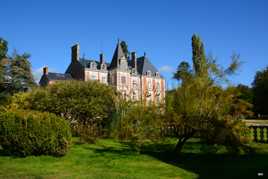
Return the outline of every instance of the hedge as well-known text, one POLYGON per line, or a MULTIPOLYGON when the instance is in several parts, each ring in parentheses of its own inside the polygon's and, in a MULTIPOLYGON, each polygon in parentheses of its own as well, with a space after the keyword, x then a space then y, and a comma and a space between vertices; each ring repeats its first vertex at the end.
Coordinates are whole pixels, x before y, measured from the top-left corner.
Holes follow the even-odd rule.
POLYGON ((5 153, 12 155, 24 156, 33 155, 47 155, 60 156, 65 155, 69 148, 71 140, 71 131, 68 122, 62 118, 50 113, 44 112, 40 112, 14 109, 0 112, 0 143, 5 153))

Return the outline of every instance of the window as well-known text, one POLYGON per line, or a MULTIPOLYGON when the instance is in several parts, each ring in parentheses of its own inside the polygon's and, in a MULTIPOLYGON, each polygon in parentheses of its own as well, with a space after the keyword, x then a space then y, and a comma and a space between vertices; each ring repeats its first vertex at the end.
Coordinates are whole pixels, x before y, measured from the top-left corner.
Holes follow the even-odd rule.
POLYGON ((102 78, 102 82, 105 82, 106 84, 106 77, 103 76, 102 78))
POLYGON ((121 82, 122 84, 126 84, 126 77, 124 76, 121 77, 121 82))
POLYGON ((150 79, 147 84, 148 86, 148 90, 151 90, 152 88, 152 83, 150 79))
POLYGON ((101 64, 101 68, 102 70, 106 70, 106 65, 105 64, 101 64))
POLYGON ((90 68, 95 69, 96 69, 96 63, 95 62, 91 62, 90 64, 90 68))
POLYGON ((156 95, 159 96, 160 96, 160 84, 161 83, 157 82, 156 87, 156 95))
POLYGON ((158 77, 160 76, 158 71, 157 73, 156 71, 155 76, 158 77))
POLYGON ((137 82, 135 81, 133 81, 133 89, 137 89, 138 87, 137 82))
POLYGON ((92 75, 91 78, 93 80, 97 80, 97 76, 96 75, 92 75))
POLYGON ((147 76, 151 76, 151 71, 147 71, 146 74, 147 76))

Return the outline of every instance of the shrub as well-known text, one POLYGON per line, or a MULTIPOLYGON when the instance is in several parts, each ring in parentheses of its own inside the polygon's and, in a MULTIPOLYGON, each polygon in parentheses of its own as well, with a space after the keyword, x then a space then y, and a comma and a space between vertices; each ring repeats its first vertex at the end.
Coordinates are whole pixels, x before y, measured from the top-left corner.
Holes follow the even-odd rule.
POLYGON ((26 156, 31 155, 48 155, 61 156, 65 154, 68 150, 70 144, 71 138, 71 134, 69 126, 67 122, 62 118, 50 113, 44 112, 40 112, 21 110, 14 110, 10 109, 0 113, 0 144, 5 152, 12 155, 26 156))
POLYGON ((163 111, 161 107, 152 105, 146 106, 142 104, 136 103, 126 102, 122 104, 113 121, 113 135, 119 139, 125 141, 129 141, 137 147, 141 146, 146 140, 154 141, 160 139, 161 126, 163 119, 163 111))
MULTIPOLYGON (((23 93, 17 94, 13 97, 11 106, 12 105, 18 108, 50 112, 63 117, 69 121, 73 130, 73 133, 75 133, 81 137, 80 131, 84 131, 90 127, 85 127, 85 125, 91 125, 91 130, 95 126, 102 127, 104 131, 109 125, 111 121, 111 117, 115 110, 116 93, 113 88, 104 84, 94 81, 85 82, 79 81, 61 81, 54 84, 48 86, 44 88, 37 88, 27 93, 23 93), (80 130, 82 126, 84 130, 80 130)), ((103 134, 99 132, 92 135, 92 139, 99 137, 103 134)), ((93 133, 89 131, 86 132, 88 133, 94 134, 93 133)))

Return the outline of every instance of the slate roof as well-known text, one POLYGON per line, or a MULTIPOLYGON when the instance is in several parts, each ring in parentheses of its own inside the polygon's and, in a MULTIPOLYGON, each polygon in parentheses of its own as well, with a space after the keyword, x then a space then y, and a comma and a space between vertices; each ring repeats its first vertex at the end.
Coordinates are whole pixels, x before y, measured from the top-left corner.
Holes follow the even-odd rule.
MULTIPOLYGON (((98 70, 100 66, 100 62, 96 60, 90 59, 81 58, 80 57, 79 62, 83 67, 88 68, 90 67, 90 63, 93 62, 95 62, 97 65, 98 70)), ((110 64, 109 63, 105 63, 107 66, 107 68, 110 64)))
POLYGON ((72 78, 70 74, 66 73, 64 74, 60 73, 48 72, 47 76, 48 80, 71 80, 72 78))
POLYGON ((120 42, 118 42, 115 50, 113 56, 111 63, 109 67, 111 69, 116 68, 118 64, 119 59, 124 56, 125 56, 123 52, 122 46, 121 46, 120 42))
POLYGON ((146 72, 149 71, 153 74, 154 74, 159 71, 151 64, 151 63, 147 57, 142 56, 142 57, 137 58, 137 69, 138 73, 142 75, 146 75, 146 72))

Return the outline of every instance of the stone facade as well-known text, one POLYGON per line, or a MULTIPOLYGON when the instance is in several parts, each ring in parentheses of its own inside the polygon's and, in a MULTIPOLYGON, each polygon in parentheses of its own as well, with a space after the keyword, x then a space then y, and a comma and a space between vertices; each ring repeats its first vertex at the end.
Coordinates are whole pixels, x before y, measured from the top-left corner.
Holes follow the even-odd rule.
POLYGON ((74 79, 86 81, 92 80, 96 80, 102 83, 114 86, 122 94, 124 98, 135 101, 142 100, 146 102, 155 102, 157 103, 164 102, 165 96, 165 82, 164 78, 160 75, 158 70, 152 65, 144 53, 144 56, 137 58, 136 53, 132 52, 129 59, 126 57, 119 42, 116 46, 112 60, 110 64, 105 62, 104 55, 100 54, 99 60, 80 58, 80 48, 78 44, 74 45, 71 49, 72 49, 71 62, 66 71, 65 74, 54 73, 48 72, 47 66, 44 70, 44 73, 39 83, 44 86, 55 82, 53 81, 74 79))

